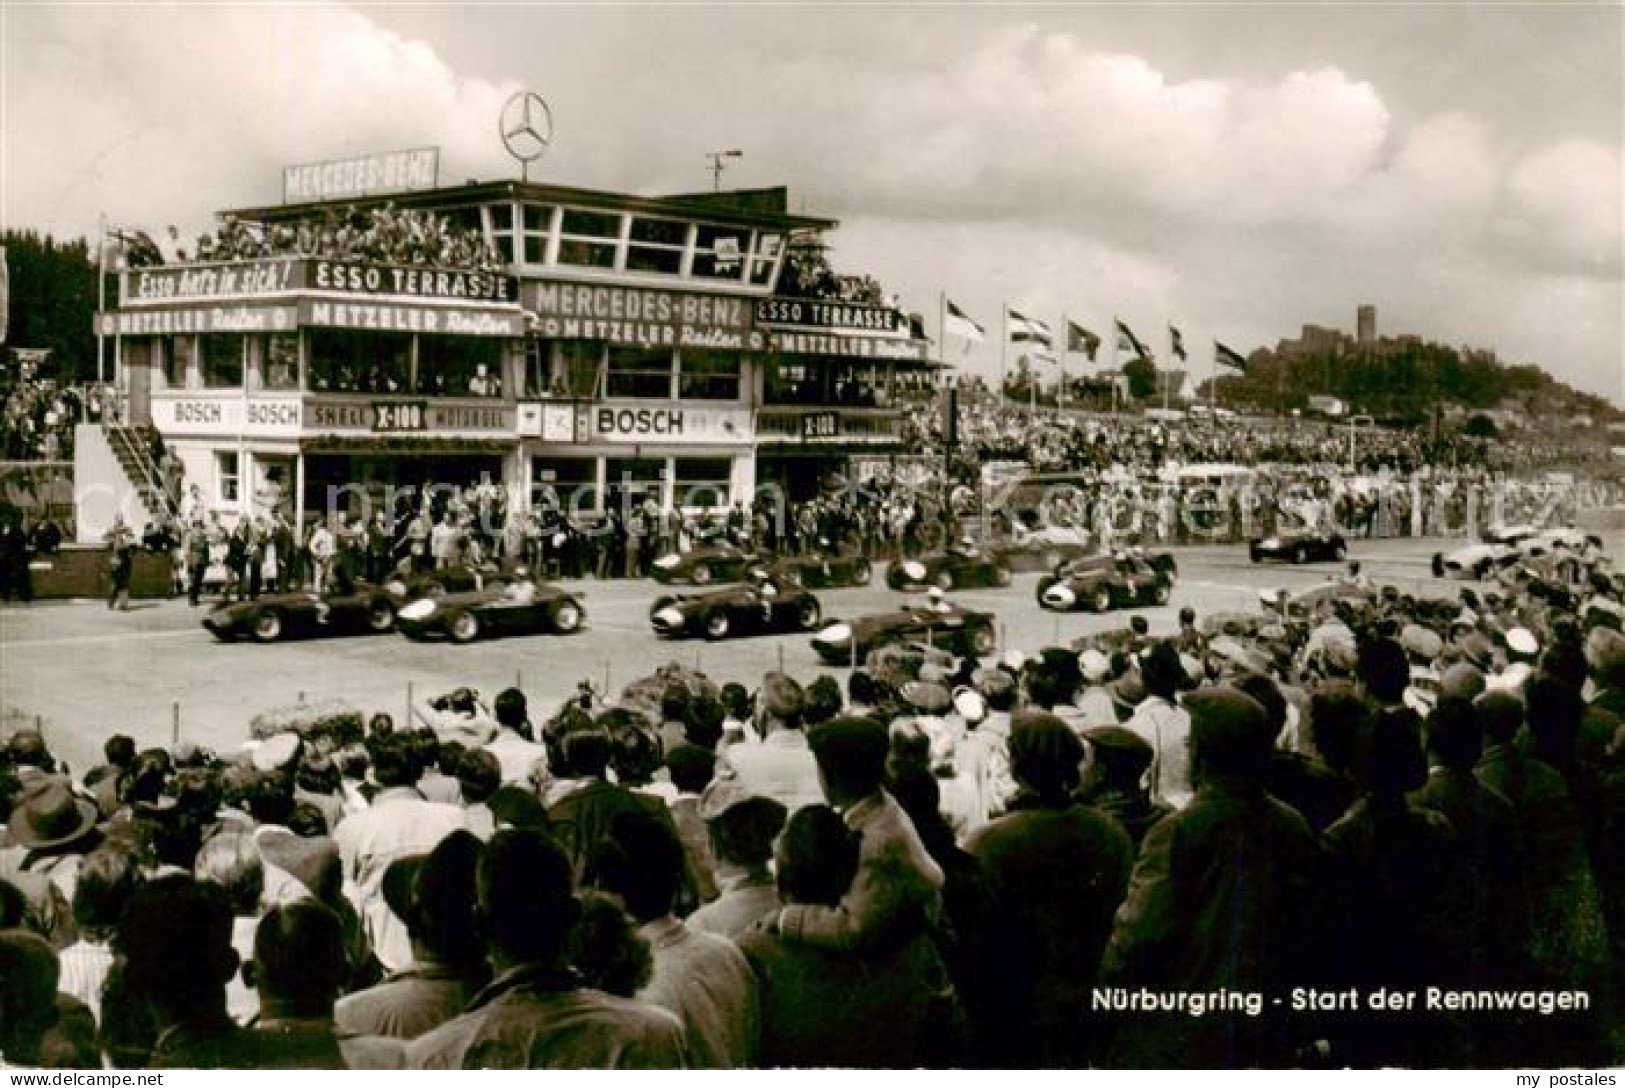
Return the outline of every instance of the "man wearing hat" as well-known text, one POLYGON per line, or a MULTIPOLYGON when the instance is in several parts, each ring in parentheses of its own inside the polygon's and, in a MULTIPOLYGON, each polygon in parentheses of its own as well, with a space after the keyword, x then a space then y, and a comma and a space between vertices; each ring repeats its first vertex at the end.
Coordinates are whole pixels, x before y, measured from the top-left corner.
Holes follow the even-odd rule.
POLYGON ((75 793, 67 778, 50 775, 36 777, 26 785, 15 801, 7 827, 10 846, 0 851, 0 880, 12 873, 27 873, 50 881, 71 903, 81 860, 99 841, 96 831, 99 819, 99 809, 94 801, 75 793))
POLYGON ((1113 725, 1118 722, 1108 682, 1111 674, 1111 661, 1101 650, 1090 647, 1078 655, 1079 670, 1082 678, 1082 685, 1074 701, 1077 709, 1077 724, 1082 729, 1113 725))
POLYGON ((1168 643, 1159 643, 1143 656, 1139 671, 1147 693, 1125 725, 1149 744, 1154 752, 1150 773, 1151 795, 1154 801, 1179 809, 1190 801, 1193 792, 1189 754, 1190 716, 1175 700, 1186 676, 1176 651, 1168 643))
POLYGON ((719 896, 690 915, 686 922, 695 929, 733 939, 745 933, 781 906, 774 876, 770 870, 775 840, 788 815, 785 805, 774 799, 754 793, 739 779, 714 779, 701 795, 698 812, 705 825, 716 862, 715 875, 719 896))
POLYGON ((976 783, 977 808, 984 820, 1003 814, 1018 789, 1010 770, 1008 745, 1011 727, 1011 717, 1018 700, 1015 676, 1007 669, 983 667, 971 675, 970 693, 980 698, 985 705, 985 713, 973 729, 969 730, 956 752, 956 764, 960 775, 976 783))
MULTIPOLYGON (((1268 795, 1260 784, 1272 745, 1265 711, 1255 700, 1230 687, 1209 687, 1185 695, 1191 723, 1191 772, 1197 789, 1188 806, 1155 824, 1147 833, 1103 959, 1101 986, 1191 992, 1285 993, 1304 962, 1303 905, 1312 901, 1319 848, 1300 815, 1268 795)), ((1196 1018, 1183 1011, 1163 1014, 1122 1014, 1109 1065, 1135 1068, 1274 1066, 1289 1061, 1298 1042, 1290 1020, 1265 1001, 1261 1015, 1220 1008, 1196 1018)))
POLYGON ((1154 802, 1144 782, 1154 754, 1151 746, 1135 732, 1118 725, 1104 725, 1088 729, 1082 734, 1088 753, 1088 760, 1077 799, 1112 816, 1124 828, 1137 851, 1151 826, 1174 810, 1169 806, 1154 802))

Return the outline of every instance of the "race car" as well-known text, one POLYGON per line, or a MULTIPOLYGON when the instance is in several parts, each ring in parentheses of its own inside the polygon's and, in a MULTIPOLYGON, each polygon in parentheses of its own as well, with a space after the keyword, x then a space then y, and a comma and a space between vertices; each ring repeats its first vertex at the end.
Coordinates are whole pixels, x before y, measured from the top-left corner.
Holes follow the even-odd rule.
POLYGON ((1520 546, 1535 534, 1527 531, 1515 532, 1497 530, 1486 533, 1480 541, 1454 550, 1448 553, 1438 552, 1432 558, 1431 569, 1435 577, 1450 578, 1483 579, 1502 569, 1517 563, 1524 556, 1520 546))
POLYGON ((202 620, 202 625, 223 642, 247 636, 261 643, 272 643, 283 639, 385 633, 391 630, 395 623, 396 601, 382 587, 361 583, 346 591, 320 595, 304 591, 264 595, 255 599, 217 604, 202 620))
POLYGON ((826 624, 811 640, 811 644, 822 660, 830 664, 850 664, 855 659, 860 663, 874 650, 885 645, 904 644, 927 645, 962 655, 987 656, 997 647, 996 618, 992 613, 970 610, 947 603, 938 607, 923 605, 826 624))
POLYGON ((1013 572, 1051 572, 1062 563, 1085 558, 1096 552, 1085 532, 1059 527, 1047 527, 1029 533, 1020 540, 992 546, 988 549, 991 556, 1013 572))
POLYGON ((1116 607, 1166 604, 1171 597, 1172 587, 1169 575, 1138 556, 1098 555, 1063 564, 1054 574, 1040 578, 1036 591, 1036 598, 1041 608, 1052 611, 1074 611, 1085 607, 1097 612, 1104 612, 1116 607))
POLYGON ((1348 549, 1345 539, 1339 533, 1329 530, 1295 529, 1252 540, 1249 549, 1250 560, 1256 564, 1268 559, 1288 560, 1296 565, 1315 561, 1341 561, 1346 558, 1348 549))
POLYGON ((543 633, 572 634, 582 630, 587 615, 580 599, 558 587, 523 579, 484 589, 422 597, 401 607, 396 614, 396 628, 409 638, 417 640, 442 635, 457 643, 468 643, 487 636, 543 633))
POLYGON ((887 583, 890 588, 903 591, 936 587, 946 590, 958 587, 979 586, 1008 586, 1011 580, 1011 568, 989 554, 978 549, 968 547, 911 558, 902 558, 892 562, 887 569, 887 583))
POLYGON ((716 582, 733 582, 742 580, 752 568, 764 565, 764 559, 754 552, 748 552, 726 542, 702 544, 684 553, 672 553, 658 557, 651 565, 651 577, 657 582, 664 584, 683 584, 706 585, 716 582))
POLYGON ((394 601, 397 607, 422 598, 450 593, 460 593, 499 587, 510 580, 494 565, 488 564, 476 567, 462 564, 455 564, 444 568, 409 576, 397 576, 384 583, 383 589, 394 601))
POLYGON ((842 556, 821 550, 805 556, 784 556, 772 561, 766 568, 776 581, 812 588, 826 588, 868 585, 872 579, 872 561, 866 556, 842 556))
POLYGON ((665 637, 703 636, 714 641, 736 636, 817 630, 822 620, 822 609, 817 598, 805 589, 787 585, 742 584, 724 587, 697 594, 660 596, 650 608, 650 620, 655 633, 665 637))

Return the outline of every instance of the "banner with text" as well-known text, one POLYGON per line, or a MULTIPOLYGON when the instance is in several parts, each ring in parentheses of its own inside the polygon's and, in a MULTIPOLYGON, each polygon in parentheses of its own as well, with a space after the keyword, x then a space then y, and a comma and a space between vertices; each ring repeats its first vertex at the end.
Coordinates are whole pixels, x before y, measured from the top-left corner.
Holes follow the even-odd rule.
POLYGON ((771 334, 768 344, 770 350, 783 354, 836 356, 841 357, 882 360, 923 361, 929 358, 929 342, 922 340, 894 339, 872 336, 829 333, 776 331, 771 334))
POLYGON ((283 167, 284 203, 297 203, 354 198, 369 195, 432 189, 438 182, 439 147, 424 147, 283 167))
POLYGON ((895 308, 854 304, 837 301, 783 297, 773 297, 757 301, 755 311, 757 324, 766 327, 845 333, 856 333, 906 339, 910 334, 910 322, 907 314, 895 308))
POLYGON ((369 295, 389 295, 456 302, 514 303, 519 296, 516 277, 486 270, 390 265, 312 257, 282 257, 278 258, 131 269, 120 275, 120 299, 124 306, 158 305, 219 299, 263 297, 303 291, 369 295))
POLYGON ((739 297, 601 285, 535 282, 523 285, 524 306, 539 320, 538 334, 549 339, 603 340, 611 343, 643 347, 692 347, 759 351, 765 343, 763 335, 752 330, 750 301, 739 297))
POLYGON ((749 443, 754 438, 754 418, 749 409, 720 409, 716 408, 594 405, 577 408, 576 433, 580 441, 613 443, 666 445, 729 444, 749 443))
POLYGON ((296 306, 257 305, 193 306, 185 309, 149 309, 104 311, 96 316, 96 330, 100 335, 129 336, 224 333, 287 332, 295 328, 300 317, 296 306))
POLYGON ((337 434, 418 433, 440 435, 464 434, 484 437, 516 434, 516 418, 514 406, 510 404, 443 403, 430 400, 393 400, 385 401, 320 399, 306 404, 307 431, 337 434))
POLYGON ((304 407, 298 397, 255 397, 245 400, 239 391, 220 395, 155 393, 151 400, 152 423, 163 435, 223 435, 274 438, 296 437, 300 433, 304 407))

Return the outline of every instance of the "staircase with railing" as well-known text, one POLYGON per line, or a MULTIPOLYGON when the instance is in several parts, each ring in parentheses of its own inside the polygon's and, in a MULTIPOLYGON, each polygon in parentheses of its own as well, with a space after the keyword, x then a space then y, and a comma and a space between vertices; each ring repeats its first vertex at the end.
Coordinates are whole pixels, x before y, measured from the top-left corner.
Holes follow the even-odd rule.
POLYGON ((145 509, 149 520, 174 518, 179 512, 179 495, 174 493, 151 453, 156 432, 151 426, 108 424, 103 427, 110 448, 145 509))

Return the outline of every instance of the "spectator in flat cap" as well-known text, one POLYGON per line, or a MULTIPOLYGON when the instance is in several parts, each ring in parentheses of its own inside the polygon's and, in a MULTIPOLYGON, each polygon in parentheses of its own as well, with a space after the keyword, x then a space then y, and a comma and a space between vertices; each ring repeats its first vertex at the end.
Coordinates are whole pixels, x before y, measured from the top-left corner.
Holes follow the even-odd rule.
MULTIPOLYGON (((921 961, 906 954, 875 955, 794 941, 763 927, 744 932, 738 941, 762 987, 762 1034, 760 1062, 764 1067, 915 1068, 942 1064, 943 1056, 933 1040, 944 1019, 940 977, 917 973, 921 961)), ((789 819, 776 849, 777 884, 786 905, 835 910, 847 895, 860 864, 861 836, 832 808, 818 805, 803 807, 789 819)))
MULTIPOLYGON (((1363 796, 1323 836, 1328 868, 1326 947, 1333 952, 1330 981, 1367 992, 1380 986, 1417 990, 1429 986, 1450 988, 1464 981, 1465 942, 1459 902, 1458 838, 1449 821, 1439 813, 1415 806, 1406 796, 1426 783, 1426 769, 1421 738, 1408 716, 1389 707, 1367 718, 1357 739, 1355 766, 1363 796)), ((1462 1062, 1467 1056, 1459 1026, 1420 1016, 1366 1011, 1338 1023, 1333 1044, 1354 1065, 1434 1066, 1462 1062)))
POLYGON ((1174 810, 1152 800, 1144 779, 1153 757, 1153 749, 1139 735, 1121 726, 1105 725, 1086 730, 1082 735, 1089 756, 1077 796, 1080 801, 1111 816, 1128 834, 1136 852, 1150 827, 1174 810))
POLYGON ((1150 743, 1154 753, 1151 771, 1151 791, 1153 801, 1179 809, 1189 802, 1193 794, 1189 746, 1191 722, 1189 714, 1176 702, 1185 674, 1176 652, 1168 643, 1158 643, 1143 655, 1139 671, 1147 694, 1124 725, 1150 743))
MULTIPOLYGON (((1318 859, 1314 837, 1298 813, 1268 795, 1260 785, 1271 745, 1265 713, 1256 701, 1230 687, 1200 688, 1184 697, 1191 716, 1191 761, 1196 793, 1189 805, 1153 826, 1144 840, 1102 964, 1102 985, 1143 986, 1161 990, 1286 992, 1309 971, 1304 904, 1313 900, 1318 859)), ((1183 1013, 1136 1015, 1122 1019, 1110 1053, 1110 1064, 1133 1067, 1242 1067, 1284 1064, 1293 1058, 1301 1026, 1266 1003, 1260 1017, 1219 1009, 1196 1019, 1183 1013)))
POLYGON ((1021 788, 1009 814, 980 829, 966 845, 987 872, 1008 920, 1012 942, 1006 1011, 1001 1024, 1002 1049, 995 1052, 996 1062, 1037 1068, 1075 1068, 1095 1060, 1103 1033, 1089 1011, 1087 996, 1095 982, 1113 914, 1124 893, 1135 850, 1129 836, 1109 815, 1074 801, 1086 748, 1072 728, 1047 711, 1025 710, 1015 715, 1011 743, 1011 768, 1021 788))
POLYGON ((708 786, 699 801, 698 815, 704 822, 709 852, 715 859, 715 873, 719 895, 688 918, 688 924, 698 930, 732 939, 740 936, 782 906, 770 867, 774 842, 788 815, 783 804, 771 798, 754 794, 738 779, 717 779, 708 786))
POLYGON ((482 849, 481 840, 461 829, 447 836, 426 856, 413 855, 394 860, 385 876, 384 891, 406 928, 412 947, 412 964, 372 986, 339 999, 333 1020, 343 1033, 412 1040, 457 1016, 489 977, 474 911, 475 875, 482 849))
POLYGON ((883 788, 888 744, 886 728, 869 718, 840 717, 819 727, 809 737, 826 797, 861 839, 860 863, 850 888, 837 906, 790 904, 780 910, 776 925, 785 938, 835 948, 853 948, 879 954, 899 950, 923 937, 939 915, 943 873, 929 856, 906 813, 883 788))
POLYGON ((823 795, 819 787, 817 766, 803 728, 804 693, 800 684, 785 674, 774 672, 765 677, 756 700, 755 727, 762 739, 761 743, 734 745, 724 750, 718 769, 718 777, 738 776, 754 793, 777 799, 790 812, 806 804, 821 803, 823 795))
POLYGON ((682 879, 683 851, 671 826, 651 815, 626 813, 616 816, 589 863, 587 885, 617 896, 652 948, 654 965, 651 981, 638 993, 640 998, 675 1013, 683 1023, 690 1061, 695 1068, 745 1068, 756 1063, 760 1039, 760 1006, 756 980, 739 949, 728 939, 697 930, 676 917, 673 911, 682 879))
POLYGON ((476 872, 476 900, 494 980, 478 993, 463 1014, 408 1044, 407 1066, 420 1069, 680 1068, 687 1064, 682 1025, 673 1014, 648 1004, 580 987, 563 962, 567 942, 581 912, 573 891, 570 859, 558 846, 534 830, 500 830, 482 852, 476 872))

